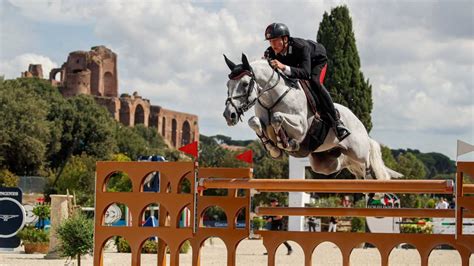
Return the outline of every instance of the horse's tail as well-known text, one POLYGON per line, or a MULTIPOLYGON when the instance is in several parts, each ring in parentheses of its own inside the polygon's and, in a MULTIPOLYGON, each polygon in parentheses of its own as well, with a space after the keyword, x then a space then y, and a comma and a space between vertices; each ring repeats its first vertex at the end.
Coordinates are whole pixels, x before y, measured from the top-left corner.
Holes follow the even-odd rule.
POLYGON ((382 156, 380 145, 374 140, 370 138, 369 137, 370 145, 369 160, 370 166, 377 180, 389 180, 391 176, 387 170, 388 169, 385 165, 383 161, 382 156))

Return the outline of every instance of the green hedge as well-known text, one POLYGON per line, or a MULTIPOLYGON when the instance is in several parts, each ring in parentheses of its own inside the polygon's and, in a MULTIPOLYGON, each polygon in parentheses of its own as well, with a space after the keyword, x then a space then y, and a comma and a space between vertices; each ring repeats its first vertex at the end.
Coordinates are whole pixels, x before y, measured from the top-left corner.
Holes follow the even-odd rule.
MULTIPOLYGON (((130 253, 131 249, 127 241, 122 237, 115 237, 115 242, 117 249, 118 253, 130 253)), ((146 253, 150 254, 157 253, 157 242, 152 240, 146 240, 142 247, 142 253, 146 253)), ((181 247, 180 252, 181 253, 188 253, 189 250, 191 245, 190 245, 189 241, 185 241, 181 247)), ((169 253, 169 249, 167 247, 167 253, 169 253)))

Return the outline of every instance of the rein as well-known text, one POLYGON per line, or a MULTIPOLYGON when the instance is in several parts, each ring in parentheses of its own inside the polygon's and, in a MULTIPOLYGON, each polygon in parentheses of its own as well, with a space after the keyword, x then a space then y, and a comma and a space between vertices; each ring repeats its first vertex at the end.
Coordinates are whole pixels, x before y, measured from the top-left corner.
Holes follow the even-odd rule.
POLYGON ((258 97, 239 108, 236 105, 233 100, 242 98, 244 97, 248 99, 249 98, 251 93, 255 88, 255 82, 256 84, 255 77, 253 71, 244 71, 238 75, 234 77, 234 76, 229 75, 230 80, 238 80, 242 78, 243 76, 247 75, 251 77, 251 80, 249 84, 249 88, 245 94, 236 95, 236 96, 231 95, 227 98, 225 104, 230 103, 235 109, 236 110, 240 120, 242 121, 241 116, 249 109, 254 105, 258 97))
POLYGON ((270 77, 265 83, 261 92, 257 92, 257 97, 243 106, 239 108, 236 105, 233 100, 243 98, 249 98, 252 91, 256 89, 255 83, 256 83, 255 75, 253 70, 247 70, 242 72, 237 75, 229 75, 229 79, 234 80, 238 80, 247 75, 251 78, 249 85, 248 84, 249 89, 244 94, 236 95, 230 95, 226 100, 226 104, 230 103, 236 110, 240 120, 242 115, 255 104, 257 100, 263 108, 267 110, 269 117, 273 108, 279 104, 292 88, 288 87, 284 93, 280 95, 278 99, 269 107, 267 107, 261 102, 260 98, 267 92, 275 88, 279 84, 281 77, 280 73, 278 73, 274 68, 272 74, 270 77), (273 85, 266 88, 269 85, 276 72, 278 79, 273 85))

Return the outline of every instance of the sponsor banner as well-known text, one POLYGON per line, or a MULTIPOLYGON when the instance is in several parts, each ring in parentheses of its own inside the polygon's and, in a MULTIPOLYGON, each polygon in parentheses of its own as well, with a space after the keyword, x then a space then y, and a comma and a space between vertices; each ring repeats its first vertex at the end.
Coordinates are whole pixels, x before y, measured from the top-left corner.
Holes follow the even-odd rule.
POLYGON ((0 248, 14 248, 19 246, 20 242, 16 234, 24 227, 26 220, 25 208, 21 205, 22 199, 22 191, 18 188, 6 188, 0 187, 0 248))
MULTIPOLYGON (((433 218, 433 233, 436 234, 455 234, 456 229, 455 226, 455 219, 453 218, 433 218)), ((474 235, 474 218, 464 218, 463 221, 463 234, 466 235, 474 235)))

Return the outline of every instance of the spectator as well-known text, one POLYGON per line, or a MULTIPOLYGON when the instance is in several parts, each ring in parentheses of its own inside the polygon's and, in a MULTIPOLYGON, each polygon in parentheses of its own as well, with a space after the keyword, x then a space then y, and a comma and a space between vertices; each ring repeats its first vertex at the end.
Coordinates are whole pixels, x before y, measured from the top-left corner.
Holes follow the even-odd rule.
POLYGON ((315 218, 313 217, 309 217, 308 220, 308 224, 309 232, 316 232, 316 225, 315 218))
POLYGON ((449 207, 449 205, 447 201, 442 197, 441 196, 436 206, 436 209, 448 209, 449 207))
POLYGON ((349 196, 347 195, 345 195, 342 201, 342 203, 343 207, 350 208, 351 208, 353 204, 352 205, 352 201, 351 201, 349 196))
MULTIPOLYGON (((269 216, 267 219, 267 223, 268 221, 271 225, 270 230, 277 231, 282 231, 283 229, 283 217, 281 216, 269 216)), ((287 250, 287 255, 291 255, 293 251, 292 248, 287 241, 283 242, 283 243, 286 247, 288 251, 287 250)), ((271 199, 271 206, 273 207, 277 207, 278 205, 278 200, 274 198, 275 199, 271 199)), ((267 253, 264 253, 264 255, 267 255, 267 253)))
POLYGON ((329 227, 328 232, 336 232, 337 230, 337 220, 336 218, 332 216, 330 219, 329 227))
POLYGON ((450 204, 449 205, 450 210, 451 209, 455 209, 456 205, 455 200, 456 202, 456 198, 454 196, 450 204))

